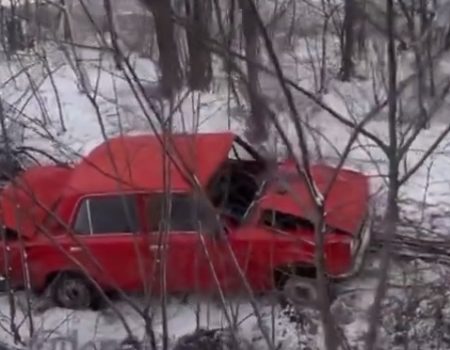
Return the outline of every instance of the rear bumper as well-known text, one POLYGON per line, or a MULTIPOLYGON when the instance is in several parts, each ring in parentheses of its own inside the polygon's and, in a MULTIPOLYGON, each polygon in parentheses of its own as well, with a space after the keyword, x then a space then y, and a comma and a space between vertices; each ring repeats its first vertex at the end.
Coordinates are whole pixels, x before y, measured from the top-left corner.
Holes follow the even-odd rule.
POLYGON ((333 280, 341 280, 345 279, 350 278, 356 275, 361 269, 370 243, 372 231, 372 221, 369 216, 365 221, 365 223, 362 228, 360 232, 360 237, 359 244, 355 250, 352 256, 352 265, 350 269, 346 272, 332 277, 333 280))

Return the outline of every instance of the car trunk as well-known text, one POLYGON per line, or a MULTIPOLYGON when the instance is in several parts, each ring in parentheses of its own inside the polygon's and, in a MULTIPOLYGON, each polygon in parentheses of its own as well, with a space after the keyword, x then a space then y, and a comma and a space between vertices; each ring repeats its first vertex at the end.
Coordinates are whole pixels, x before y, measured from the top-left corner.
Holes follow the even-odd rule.
POLYGON ((48 218, 53 212, 59 200, 71 173, 71 168, 56 166, 36 166, 25 171, 5 186, 0 195, 1 219, 4 225, 12 230, 19 232, 21 236, 27 239, 33 238, 41 224, 42 226, 48 218))
POLYGON ((37 166, 28 169, 8 183, 2 190, 0 196, 0 220, 3 227, 0 237, 0 275, 9 279, 12 288, 21 287, 24 283, 22 263, 23 257, 22 246, 36 237, 39 228, 44 226, 47 218, 53 210, 69 177, 71 172, 70 168, 55 166, 37 166))

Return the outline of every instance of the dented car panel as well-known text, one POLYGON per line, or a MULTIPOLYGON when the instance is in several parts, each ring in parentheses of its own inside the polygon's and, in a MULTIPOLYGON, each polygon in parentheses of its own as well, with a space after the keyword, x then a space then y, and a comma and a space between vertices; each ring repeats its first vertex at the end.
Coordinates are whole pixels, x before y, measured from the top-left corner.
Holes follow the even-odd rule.
MULTIPOLYGON (((324 165, 316 165, 311 167, 311 174, 318 191, 324 194, 324 216, 326 224, 335 229, 352 234, 356 234, 366 216, 369 206, 369 184, 368 177, 363 174, 347 169, 340 169, 336 177, 334 168, 324 165)), ((281 166, 278 179, 271 184, 259 205, 263 210, 272 208, 278 211, 297 216, 306 219, 313 219, 315 214, 315 200, 312 196, 305 182, 299 175, 295 173, 293 165, 288 163, 281 166)))

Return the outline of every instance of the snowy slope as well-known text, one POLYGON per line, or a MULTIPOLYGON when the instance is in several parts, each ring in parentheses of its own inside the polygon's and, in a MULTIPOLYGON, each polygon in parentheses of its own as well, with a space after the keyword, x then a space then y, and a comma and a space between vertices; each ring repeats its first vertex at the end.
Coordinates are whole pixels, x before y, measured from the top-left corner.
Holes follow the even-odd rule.
MULTIPOLYGON (((122 132, 150 132, 151 128, 128 84, 106 59, 99 69, 98 63, 90 63, 87 69, 92 85, 99 87, 97 97, 100 116, 90 100, 78 90, 75 74, 58 53, 51 49, 51 69, 59 68, 53 73, 53 79, 45 78, 46 72, 41 65, 34 66, 24 73, 22 67, 33 63, 31 59, 0 66, 1 87, 2 98, 24 112, 25 117, 10 122, 25 126, 25 144, 44 150, 62 159, 75 159, 85 154, 106 137, 122 132), (62 115, 67 131, 62 131, 60 120, 62 115), (100 124, 104 124, 104 133, 100 124)), ((445 222, 448 204, 447 194, 450 189, 448 174, 450 170, 449 151, 449 137, 401 190, 402 210, 411 219, 425 219, 424 225, 445 232, 447 226, 445 222)), ((125 327, 110 310, 102 312, 73 312, 65 310, 51 309, 42 314, 33 316, 34 325, 40 337, 54 337, 61 334, 74 335, 82 345, 94 339, 123 339, 126 335, 125 327)), ((229 104, 226 88, 219 84, 209 93, 196 93, 186 96, 174 115, 175 127, 179 130, 219 131, 229 128, 240 134, 244 134, 243 122, 237 118, 231 119, 228 112, 236 107, 233 101, 229 104)), ((302 97, 296 95, 296 102, 301 111, 308 113, 311 129, 310 147, 316 159, 321 155, 328 161, 335 162, 350 137, 349 130, 302 97)), ((378 263, 375 258, 367 268, 367 273, 347 285, 360 290, 342 298, 336 311, 344 331, 353 343, 357 344, 365 329, 365 319, 372 297, 373 279, 370 274, 378 263)), ((372 106, 372 88, 370 82, 346 83, 332 82, 330 90, 322 99, 347 118, 360 116, 372 106)), ((364 170, 373 176, 373 191, 379 198, 387 165, 386 156, 366 138, 361 136, 353 148, 346 165, 364 170)), ((258 300, 269 331, 275 323, 275 343, 283 345, 283 349, 291 349, 301 341, 309 341, 302 328, 289 322, 277 307, 273 308, 267 298, 258 300)), ((173 298, 168 307, 170 336, 175 338, 196 328, 195 312, 197 304, 192 297, 186 305, 173 298)), ((445 107, 430 128, 419 135, 406 158, 405 168, 412 166, 446 126, 445 107)), ((245 298, 235 298, 232 303, 240 306, 239 316, 243 337, 264 348, 264 343, 251 306, 245 298)), ((215 301, 199 300, 202 326, 219 327, 226 324, 225 317, 215 301)), ((138 338, 144 335, 144 321, 124 301, 116 303, 138 338)), ((9 327, 10 312, 7 297, 0 297, 0 338, 12 343, 9 327)), ((156 70, 150 61, 135 59, 137 73, 147 86, 156 79, 156 70)), ((385 140, 388 127, 382 118, 368 124, 368 129, 385 140)), ((296 67, 299 81, 307 87, 311 85, 309 66, 296 67)), ((29 335, 29 326, 20 308, 16 320, 21 326, 20 331, 25 340, 29 335)), ((296 139, 285 111, 281 110, 280 117, 294 145, 296 139)), ((268 91, 277 92, 277 82, 269 78, 265 85, 268 91)), ((264 146, 273 152, 280 141, 274 137, 264 146)), ((161 317, 155 315, 156 333, 161 334, 161 317)), ((450 74, 450 66, 441 65, 442 74, 450 74)), ((310 323, 307 334, 315 334, 314 325, 310 323)), ((404 272, 400 267, 391 274, 398 276, 404 272)), ((93 54, 85 51, 85 57, 93 54)), ((143 302, 135 299, 139 306, 143 302)), ((320 340, 320 334, 314 338, 320 340)))

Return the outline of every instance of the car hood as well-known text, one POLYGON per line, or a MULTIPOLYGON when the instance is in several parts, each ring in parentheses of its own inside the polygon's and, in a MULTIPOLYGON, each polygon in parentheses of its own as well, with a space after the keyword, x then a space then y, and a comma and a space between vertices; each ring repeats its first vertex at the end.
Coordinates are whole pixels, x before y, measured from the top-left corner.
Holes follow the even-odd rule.
MULTIPOLYGON (((325 222, 331 228, 351 234, 357 233, 366 217, 369 208, 370 186, 368 177, 362 173, 347 169, 337 169, 327 165, 319 164, 311 167, 311 174, 317 189, 325 199, 325 222), (328 194, 324 193, 329 189, 328 194)), ((314 222, 315 203, 303 179, 296 171, 293 163, 287 162, 279 165, 275 178, 270 181, 260 201, 259 207, 263 210, 277 211, 286 214, 293 215, 310 222, 314 222)))

